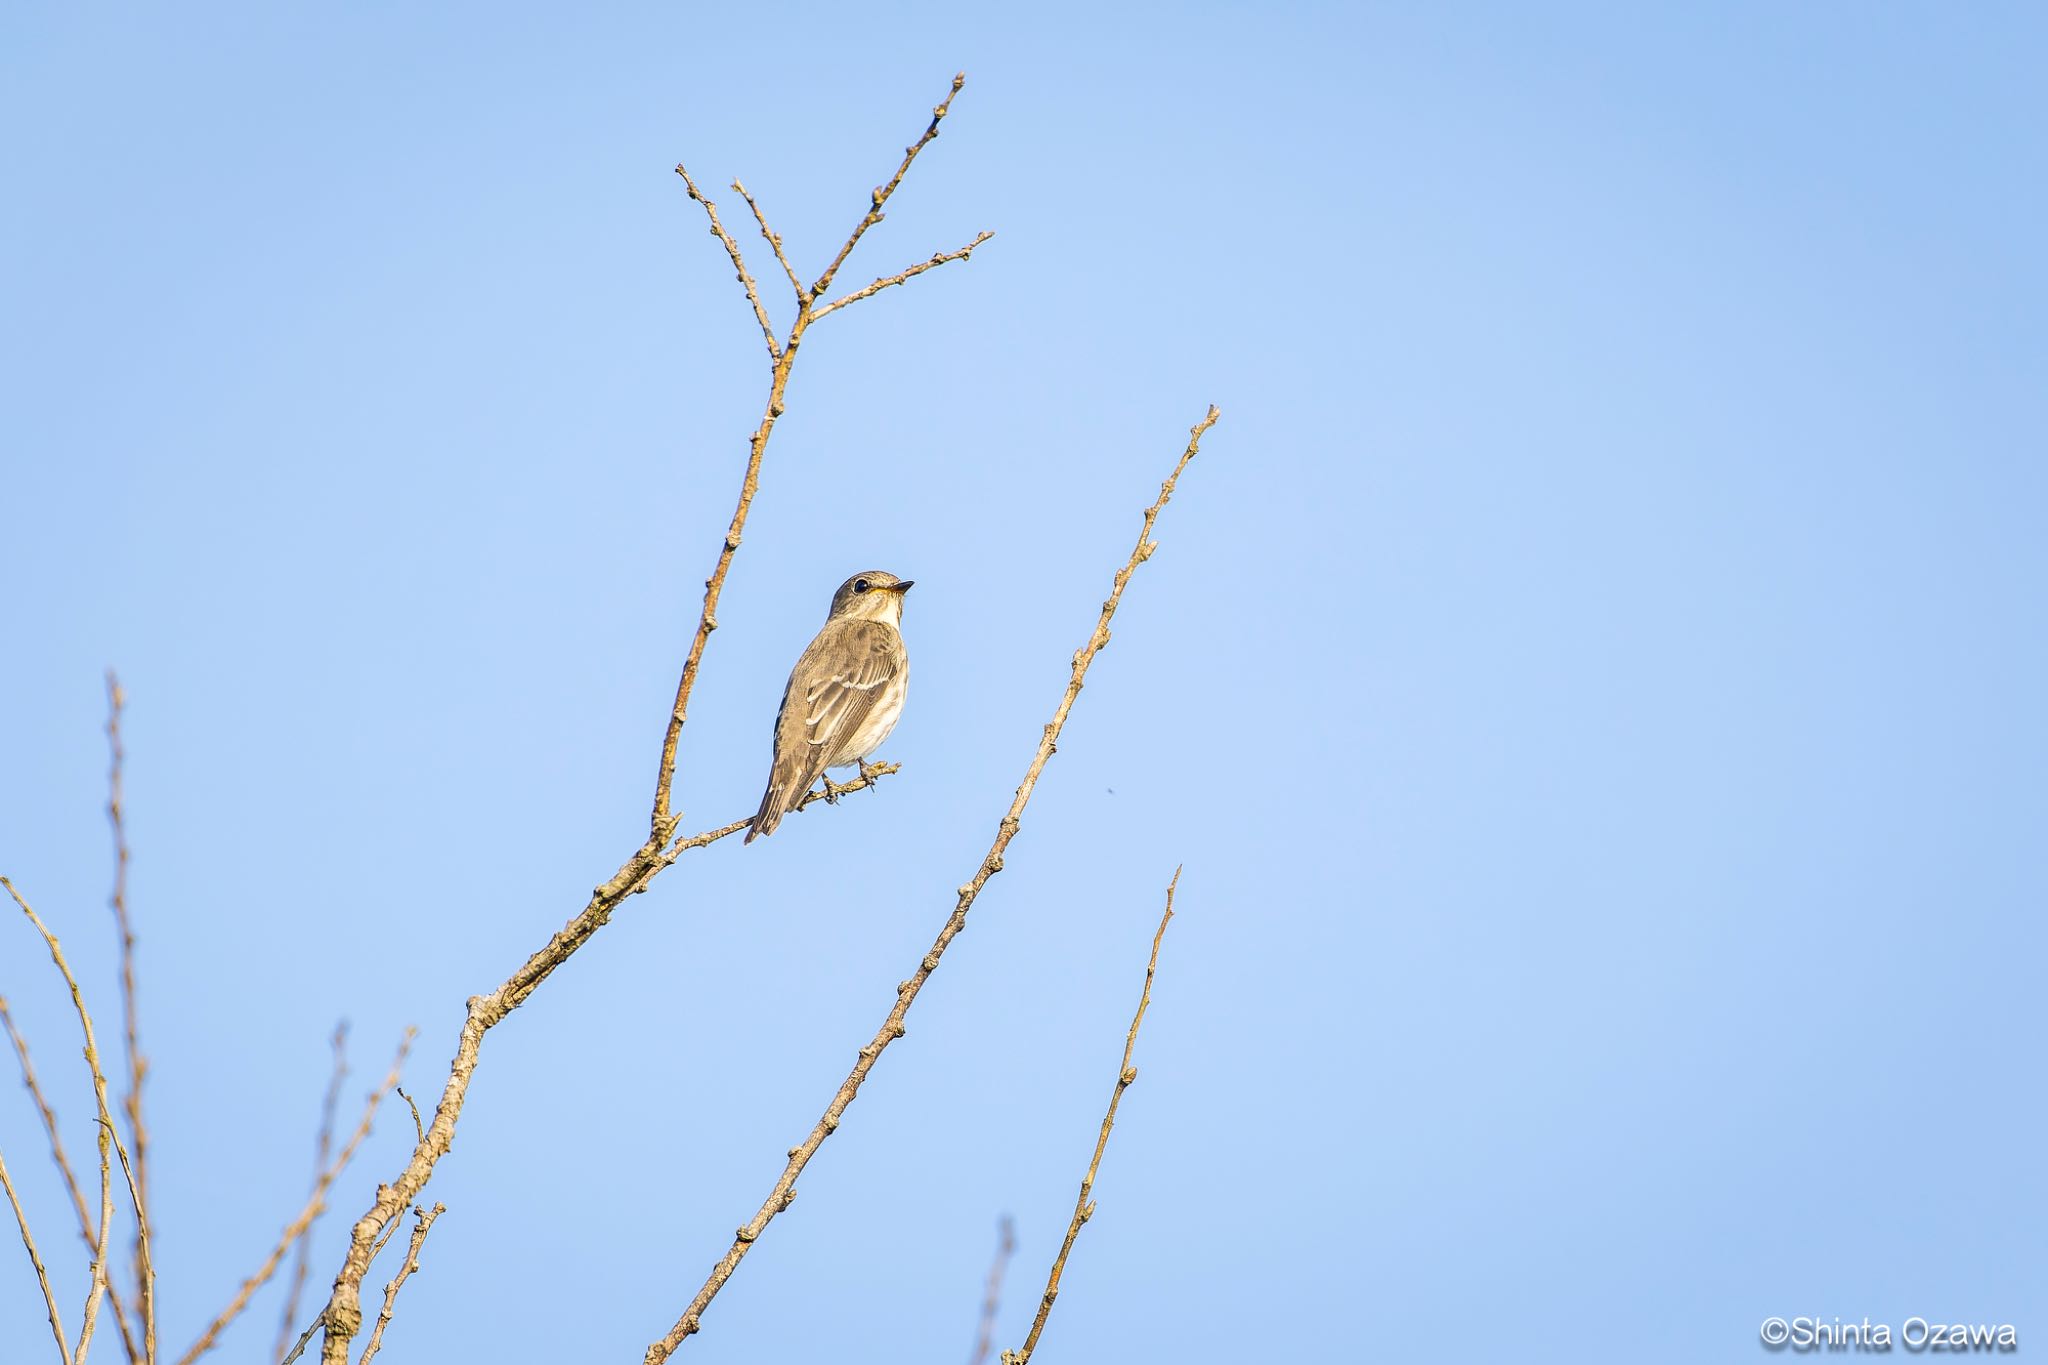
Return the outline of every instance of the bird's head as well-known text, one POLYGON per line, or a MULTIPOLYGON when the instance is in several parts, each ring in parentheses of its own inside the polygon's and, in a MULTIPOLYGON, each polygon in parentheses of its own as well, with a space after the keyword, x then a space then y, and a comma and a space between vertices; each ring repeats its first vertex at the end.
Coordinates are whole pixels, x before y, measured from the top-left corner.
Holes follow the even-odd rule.
POLYGON ((894 624, 900 622, 904 595, 913 585, 912 581, 899 579, 892 574, 881 571, 867 571, 855 575, 844 582, 833 596, 830 617, 884 621, 894 624))

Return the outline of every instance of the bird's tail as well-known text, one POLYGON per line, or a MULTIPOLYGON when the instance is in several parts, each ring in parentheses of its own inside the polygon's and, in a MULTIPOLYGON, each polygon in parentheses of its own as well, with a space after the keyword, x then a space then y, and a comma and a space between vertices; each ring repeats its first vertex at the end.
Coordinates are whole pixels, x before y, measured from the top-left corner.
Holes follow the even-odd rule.
POLYGON ((774 831, 786 810, 787 800, 783 794, 787 786, 771 777, 759 807, 743 843, 751 843, 755 838, 767 835, 774 831))

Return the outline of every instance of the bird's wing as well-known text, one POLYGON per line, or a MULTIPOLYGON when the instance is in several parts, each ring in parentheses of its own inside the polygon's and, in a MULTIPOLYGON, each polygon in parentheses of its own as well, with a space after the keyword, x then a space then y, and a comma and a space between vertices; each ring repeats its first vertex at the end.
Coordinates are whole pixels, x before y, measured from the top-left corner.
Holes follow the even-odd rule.
POLYGON ((806 679, 805 696, 800 700, 792 694, 784 705, 802 705, 803 737, 813 749, 819 770, 846 756, 839 751, 855 734, 902 665, 902 651, 896 646, 895 633, 887 624, 868 621, 843 621, 830 624, 814 641, 795 674, 806 679))
POLYGON ((803 795, 826 768, 849 757, 838 750, 852 738, 904 661, 892 628, 874 621, 833 621, 814 638, 792 671, 777 718, 775 750, 769 782, 747 840, 772 832, 787 809, 803 795))

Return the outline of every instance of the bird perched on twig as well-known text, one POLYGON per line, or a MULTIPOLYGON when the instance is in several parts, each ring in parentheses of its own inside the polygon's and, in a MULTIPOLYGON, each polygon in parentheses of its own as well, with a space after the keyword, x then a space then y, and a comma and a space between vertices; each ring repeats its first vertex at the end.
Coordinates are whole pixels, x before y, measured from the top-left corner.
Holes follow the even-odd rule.
POLYGON ((775 725, 772 765, 767 787, 744 842, 772 833, 782 817, 823 777, 827 801, 836 801, 839 789, 826 772, 833 767, 857 764, 863 777, 872 777, 865 760, 881 745, 897 723, 907 691, 908 659, 899 630, 904 595, 914 584, 882 571, 868 571, 849 578, 834 594, 827 622, 798 659, 788 681, 775 725))

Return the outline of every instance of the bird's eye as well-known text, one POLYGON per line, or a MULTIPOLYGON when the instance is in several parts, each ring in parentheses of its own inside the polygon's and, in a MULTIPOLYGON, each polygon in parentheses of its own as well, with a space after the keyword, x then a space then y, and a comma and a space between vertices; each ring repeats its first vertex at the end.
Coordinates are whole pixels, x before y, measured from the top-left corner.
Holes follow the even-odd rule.
POLYGON ((869 580, 863 578, 857 580, 854 585, 854 590, 858 593, 864 593, 870 590, 871 586, 869 580))

